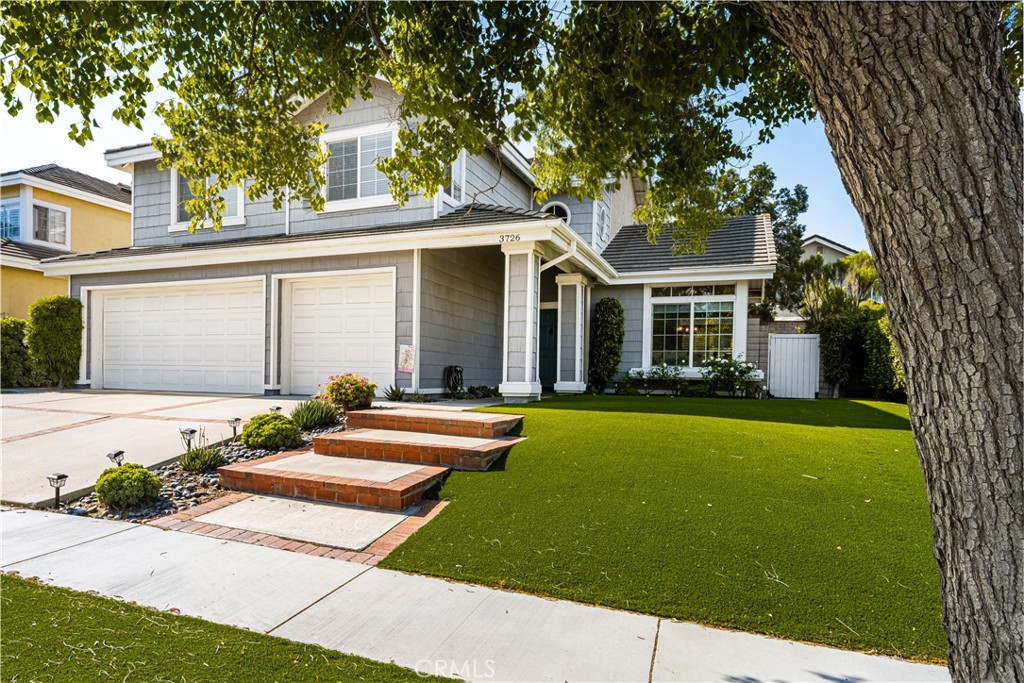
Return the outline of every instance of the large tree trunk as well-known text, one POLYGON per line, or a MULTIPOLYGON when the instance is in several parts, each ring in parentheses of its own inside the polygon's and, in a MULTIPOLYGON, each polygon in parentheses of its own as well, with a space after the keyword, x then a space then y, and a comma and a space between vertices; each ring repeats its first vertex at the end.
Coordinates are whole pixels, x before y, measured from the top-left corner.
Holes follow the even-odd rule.
POLYGON ((935 552, 942 583, 944 624, 949 642, 949 666, 955 681, 1024 681, 1024 332, 1022 328, 1022 158, 1024 145, 1020 105, 1003 66, 997 4, 884 4, 846 3, 760 3, 757 9, 790 51, 809 84, 844 182, 863 221, 877 262, 895 337, 904 361, 911 420, 930 500, 935 552))

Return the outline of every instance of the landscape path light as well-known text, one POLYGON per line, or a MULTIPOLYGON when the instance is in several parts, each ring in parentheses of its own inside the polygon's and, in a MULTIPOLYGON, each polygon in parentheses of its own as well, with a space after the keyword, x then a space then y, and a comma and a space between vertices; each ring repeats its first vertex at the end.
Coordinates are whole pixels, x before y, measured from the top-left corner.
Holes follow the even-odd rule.
POLYGON ((280 406, 271 406, 269 409, 271 413, 278 414, 281 412, 282 407, 280 406))
POLYGON ((107 454, 107 458, 113 463, 117 466, 120 467, 123 462, 124 458, 124 450, 116 450, 107 454))
POLYGON ((68 475, 61 473, 54 473, 46 476, 50 484, 55 490, 54 508, 59 509, 60 503, 60 492, 61 488, 66 482, 68 478, 68 475))
POLYGON ((235 441, 237 437, 237 433, 238 429, 241 424, 241 418, 235 417, 227 419, 229 425, 232 429, 233 434, 232 437, 232 441, 235 441))
POLYGON ((180 432, 186 444, 186 450, 192 450, 192 442, 198 430, 191 428, 187 428, 185 429, 181 429, 180 432))

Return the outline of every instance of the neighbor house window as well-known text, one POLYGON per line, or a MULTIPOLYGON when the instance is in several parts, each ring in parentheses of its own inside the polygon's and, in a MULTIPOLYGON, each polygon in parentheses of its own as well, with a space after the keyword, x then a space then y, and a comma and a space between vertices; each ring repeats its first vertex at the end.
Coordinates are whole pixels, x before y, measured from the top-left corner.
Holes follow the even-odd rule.
POLYGON ((67 244, 67 211, 55 208, 35 205, 33 209, 33 235, 36 240, 59 244, 67 244))
MULTIPOLYGON (((191 216, 186 207, 186 202, 195 198, 189 186, 188 178, 180 174, 176 174, 176 184, 177 192, 176 219, 179 224, 191 222, 191 216)), ((225 200, 225 207, 223 218, 226 224, 231 219, 240 218, 241 190, 238 186, 231 186, 219 194, 225 200)), ((206 182, 212 182, 216 179, 211 176, 206 182)))
POLYGON ((460 205, 464 202, 464 191, 463 184, 465 164, 465 157, 461 151, 455 161, 448 167, 445 185, 442 190, 442 198, 447 204, 460 205))
POLYGON ((651 365, 663 364, 687 367, 699 367, 706 361, 713 358, 732 355, 732 350, 735 285, 694 285, 673 287, 652 287, 651 332, 651 365))
POLYGON ((393 131, 385 131, 327 143, 328 152, 326 202, 335 202, 382 196, 390 197, 390 187, 386 176, 376 168, 377 159, 391 157, 393 152, 393 131))
POLYGON ((17 240, 21 238, 20 221, 21 214, 20 209, 20 199, 17 198, 11 201, 6 201, 0 202, 0 237, 17 240))

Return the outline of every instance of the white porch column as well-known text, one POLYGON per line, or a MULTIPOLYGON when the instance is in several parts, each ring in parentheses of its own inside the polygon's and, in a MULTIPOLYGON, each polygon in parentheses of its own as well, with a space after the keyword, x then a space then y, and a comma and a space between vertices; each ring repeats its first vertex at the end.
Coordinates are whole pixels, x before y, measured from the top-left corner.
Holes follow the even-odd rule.
POLYGON ((584 375, 584 346, 587 276, 577 273, 561 273, 556 276, 556 282, 558 287, 557 368, 555 391, 561 394, 581 394, 586 388, 586 379, 584 375))
POLYGON ((733 315, 733 359, 743 358, 748 361, 747 352, 748 290, 748 280, 738 280, 735 286, 735 301, 733 315))
POLYGON ((538 356, 541 251, 534 242, 505 243, 502 248, 506 258, 505 277, 503 361, 502 381, 498 389, 507 402, 521 402, 540 399, 541 390, 538 356))

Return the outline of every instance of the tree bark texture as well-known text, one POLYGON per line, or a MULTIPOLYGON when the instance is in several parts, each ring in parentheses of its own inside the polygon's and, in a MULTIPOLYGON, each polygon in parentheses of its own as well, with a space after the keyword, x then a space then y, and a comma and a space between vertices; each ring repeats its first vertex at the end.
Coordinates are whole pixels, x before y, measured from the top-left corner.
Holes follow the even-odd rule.
POLYGON ((949 641, 949 667, 955 681, 1024 681, 1024 334, 1022 288, 1024 127, 1017 95, 1003 65, 996 3, 762 3, 756 6, 774 34, 789 47, 810 88, 845 185, 863 221, 877 264, 893 331, 905 368, 910 415, 930 502, 936 558, 941 576, 944 627, 949 641))

